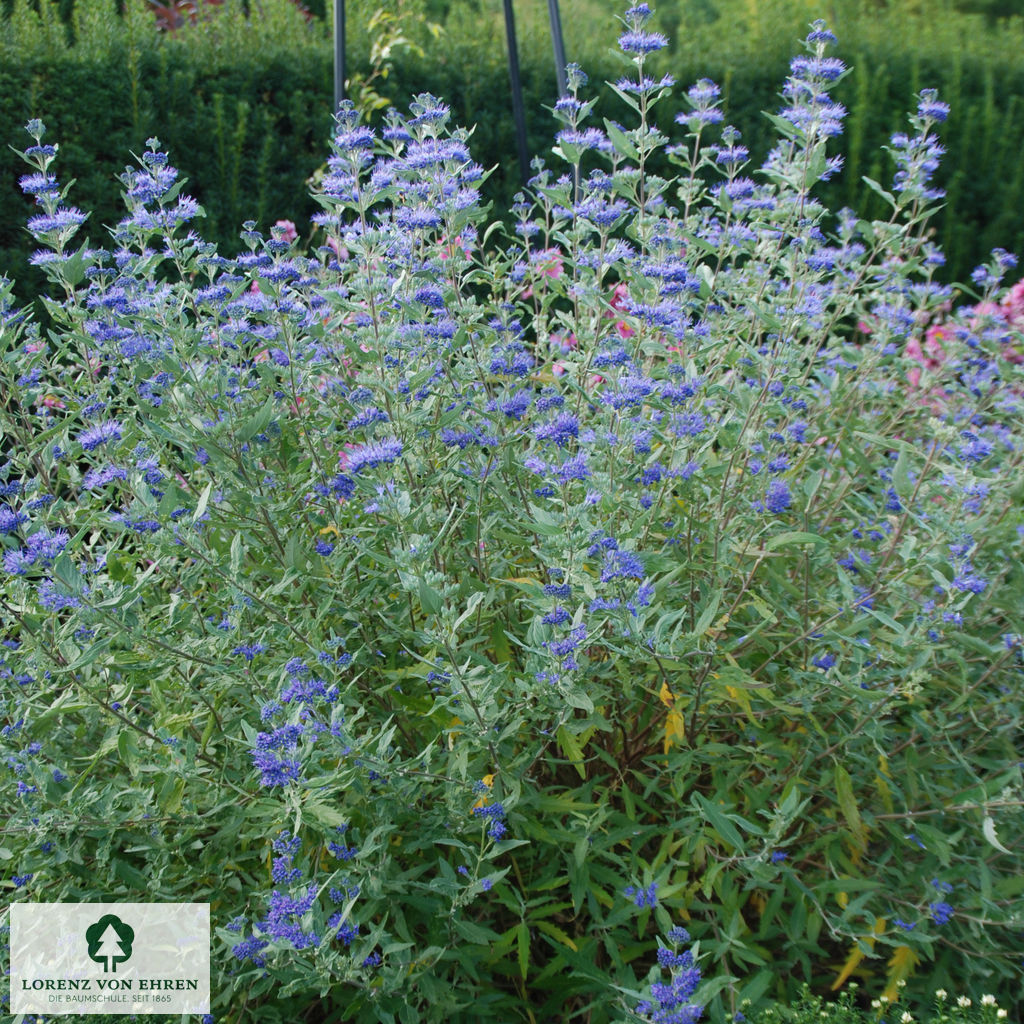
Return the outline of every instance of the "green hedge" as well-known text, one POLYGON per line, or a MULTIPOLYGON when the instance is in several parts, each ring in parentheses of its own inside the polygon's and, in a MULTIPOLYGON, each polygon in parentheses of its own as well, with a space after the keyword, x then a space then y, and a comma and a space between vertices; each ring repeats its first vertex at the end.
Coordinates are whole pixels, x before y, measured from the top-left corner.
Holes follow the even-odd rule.
MULTIPOLYGON (((56 3, 42 3, 40 17, 22 0, 15 0, 10 16, 0 23, 0 141, 21 146, 24 122, 40 115, 62 143, 60 174, 77 179, 72 201, 94 211, 94 235, 121 216, 114 175, 122 169, 124 152, 139 151, 154 134, 170 149, 208 213, 203 232, 231 251, 242 221, 253 218, 264 228, 282 216, 301 224, 314 212, 304 182, 324 160, 330 121, 332 54, 326 23, 307 23, 286 0, 262 0, 262 17, 245 22, 240 3, 229 4, 208 25, 162 37, 140 2, 119 18, 114 2, 82 4, 74 13, 72 48, 56 3)), ((949 260, 943 276, 963 280, 994 245, 1024 252, 1024 55, 1024 23, 1019 19, 992 28, 981 15, 958 14, 949 0, 922 0, 915 13, 852 0, 831 20, 840 38, 839 54, 854 68, 837 92, 850 111, 842 147, 848 166, 826 197, 831 205, 849 204, 865 215, 879 215, 881 202, 860 180, 865 174, 888 183, 893 171, 878 153, 893 130, 903 127, 917 88, 934 85, 954 109, 942 133, 948 152, 940 180, 950 196, 936 227, 949 260)), ((756 161, 764 156, 771 138, 763 110, 774 110, 795 42, 813 16, 830 15, 833 4, 797 0, 665 0, 657 13, 673 44, 657 70, 673 72, 682 86, 707 75, 723 84, 729 117, 742 131, 756 161)), ((450 101, 460 122, 475 125, 474 154, 492 173, 489 194, 505 202, 519 185, 499 0, 468 0, 450 7, 441 43, 424 40, 424 58, 400 57, 379 90, 400 106, 419 91, 430 91, 450 101)), ((544 154, 550 146, 555 124, 545 108, 555 97, 553 64, 542 0, 519 0, 517 7, 531 153, 544 154)), ((605 0, 562 0, 569 57, 581 61, 595 84, 618 76, 605 0)), ((5 146, 0 159, 0 266, 17 277, 25 294, 42 283, 22 270, 30 248, 23 225, 31 206, 17 191, 18 159, 5 146)), ((382 0, 349 0, 349 57, 359 71, 371 49, 364 25, 382 0)), ((622 104, 602 85, 597 116, 623 117, 622 104)), ((660 120, 667 129, 678 106, 666 101, 660 120)), ((410 0, 401 7, 411 15, 426 9, 410 0)))

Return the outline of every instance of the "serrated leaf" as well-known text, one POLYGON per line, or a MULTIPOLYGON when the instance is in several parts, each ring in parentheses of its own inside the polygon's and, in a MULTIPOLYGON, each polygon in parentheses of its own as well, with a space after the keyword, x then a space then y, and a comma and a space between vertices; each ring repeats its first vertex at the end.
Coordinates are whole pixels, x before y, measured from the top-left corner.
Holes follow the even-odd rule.
POLYGON ((545 920, 534 922, 535 927, 557 941, 575 952, 578 952, 578 946, 568 935, 565 931, 545 920))
POLYGON ((984 816, 982 828, 984 837, 989 843, 993 847, 1003 853, 1011 855, 1011 851, 1004 847, 999 840, 996 831, 994 819, 990 816, 984 816))
POLYGON ((873 934, 857 941, 852 948, 848 957, 831 987, 832 991, 838 990, 848 979, 863 959, 873 948, 875 944, 875 937, 884 933, 886 921, 882 918, 876 918, 873 934))
POLYGON ((455 930, 470 943, 482 946, 489 946, 500 941, 500 935, 491 929, 459 917, 454 923, 455 930))
POLYGON ((665 720, 664 735, 664 751, 666 755, 674 745, 681 745, 686 738, 686 731, 685 720, 683 712, 673 705, 669 710, 665 720))
POLYGON ((577 738, 562 725, 556 733, 557 742, 562 752, 584 781, 586 780, 586 771, 583 763, 584 759, 583 749, 577 738))
POLYGON ((886 988, 881 998, 886 1002, 893 1003, 898 997, 901 986, 913 973, 914 969, 920 961, 920 957, 910 946, 900 945, 895 950, 888 964, 886 988))
POLYGON ((521 976, 524 981, 527 977, 529 964, 530 944, 529 929, 525 921, 520 921, 516 928, 517 957, 521 976))

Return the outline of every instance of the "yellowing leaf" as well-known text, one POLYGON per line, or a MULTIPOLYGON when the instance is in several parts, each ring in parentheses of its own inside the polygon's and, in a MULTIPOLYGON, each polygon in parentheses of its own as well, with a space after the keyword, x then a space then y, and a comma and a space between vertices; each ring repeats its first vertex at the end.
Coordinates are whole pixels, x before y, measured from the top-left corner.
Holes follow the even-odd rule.
POLYGON ((571 937, 563 930, 547 921, 538 921, 534 923, 538 929, 574 951, 578 951, 577 945, 571 937))
POLYGON ((740 706, 752 722, 754 721, 751 702, 745 691, 739 688, 727 685, 725 688, 726 692, 730 699, 740 706))
POLYGON ((673 694, 666 683, 663 682, 661 688, 659 696, 662 703, 667 707, 671 708, 674 704, 675 698, 673 694))
POLYGON ((892 798, 890 789, 883 776, 880 774, 875 776, 876 787, 881 798, 886 811, 890 814, 894 813, 894 804, 892 798))
POLYGON ((331 533, 335 536, 340 538, 340 533, 337 527, 332 524, 320 529, 319 534, 323 535, 331 533))
POLYGON ((494 774, 487 774, 481 780, 484 785, 489 788, 493 787, 494 774))
MULTIPOLYGON (((849 978, 865 956, 858 943, 854 945, 842 969, 831 987, 832 991, 838 990, 849 978)), ((885 931, 886 922, 884 918, 876 918, 874 926, 874 934, 867 936, 862 940, 870 947, 874 947, 876 936, 881 934, 885 931)))
POLYGON ((674 742, 685 740, 685 720, 683 714, 679 711, 673 708, 667 713, 665 725, 664 752, 668 753, 674 742))
POLYGON ((455 739, 460 733, 461 730, 454 728, 462 724, 460 719, 454 716, 449 723, 448 730, 448 749, 453 751, 455 743, 455 739))
POLYGON ((570 732, 562 725, 557 731, 556 736, 560 748, 570 762, 575 768, 582 779, 586 781, 586 769, 584 763, 584 746, 590 737, 576 736, 570 732))
POLYGON ((914 968, 921 961, 915 951, 908 946, 902 945, 896 948, 888 964, 887 979, 887 985, 882 997, 882 1001, 893 1002, 898 998, 900 984, 913 974, 914 968))

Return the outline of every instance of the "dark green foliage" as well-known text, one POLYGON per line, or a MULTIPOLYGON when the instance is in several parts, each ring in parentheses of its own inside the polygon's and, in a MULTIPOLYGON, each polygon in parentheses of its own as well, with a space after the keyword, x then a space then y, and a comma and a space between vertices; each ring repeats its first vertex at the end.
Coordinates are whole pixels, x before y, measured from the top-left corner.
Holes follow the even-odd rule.
MULTIPOLYGON (((63 167, 79 180, 71 197, 93 212, 93 236, 117 217, 119 198, 113 180, 128 150, 137 151, 155 134, 171 151, 209 217, 203 231, 228 251, 237 251, 240 222, 253 218, 264 231, 277 218, 293 219, 302 231, 313 211, 304 182, 324 162, 331 103, 332 54, 328 25, 318 19, 309 25, 286 0, 264 0, 261 17, 245 23, 241 4, 227 5, 209 24, 162 38, 141 3, 128 20, 118 19, 114 2, 81 4, 66 27, 72 4, 43 4, 40 19, 20 0, 0 27, 0 142, 0 268, 17 277, 23 296, 40 288, 41 280, 23 269, 30 247, 22 226, 30 208, 13 187, 20 170, 7 145, 22 145, 21 124, 40 115, 64 142, 63 167)), ((994 28, 982 17, 957 14, 957 6, 940 0, 923 3, 917 15, 879 3, 845 4, 837 15, 830 4, 788 0, 751 4, 736 0, 665 0, 657 14, 673 45, 657 70, 673 73, 682 86, 707 75, 723 84, 729 120, 741 129, 755 161, 762 159, 773 137, 762 112, 779 109, 778 91, 796 40, 814 15, 830 18, 840 38, 839 54, 854 70, 837 91, 850 112, 845 137, 835 143, 848 165, 822 196, 831 206, 850 205, 864 216, 882 215, 881 200, 860 180, 865 175, 889 184, 893 168, 879 150, 902 125, 917 88, 935 86, 954 111, 941 133, 949 154, 937 181, 950 195, 935 227, 949 262, 942 277, 963 280, 995 245, 1024 252, 1024 224, 1018 214, 1024 191, 1024 37, 1019 21, 994 28)), ((459 122, 476 126, 473 153, 486 168, 495 167, 487 192, 504 206, 519 187, 500 6, 494 3, 416 6, 430 17, 447 19, 441 43, 425 38, 423 58, 403 56, 377 90, 400 107, 422 90, 446 98, 459 122)), ((544 6, 534 0, 516 4, 531 155, 547 155, 555 125, 549 111, 557 92, 544 6)), ((589 0, 563 0, 569 57, 582 62, 601 96, 598 115, 621 119, 626 110, 602 82, 621 73, 608 51, 616 37, 603 8, 589 0)), ((366 71, 370 46, 365 26, 377 5, 374 0, 348 3, 350 72, 366 71)), ((679 100, 661 107, 661 125, 668 131, 679 100)))

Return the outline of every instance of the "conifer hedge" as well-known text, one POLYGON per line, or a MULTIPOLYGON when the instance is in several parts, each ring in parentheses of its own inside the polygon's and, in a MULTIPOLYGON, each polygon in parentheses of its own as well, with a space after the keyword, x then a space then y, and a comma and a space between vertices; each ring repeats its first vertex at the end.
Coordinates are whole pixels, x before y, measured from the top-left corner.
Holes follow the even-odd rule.
MULTIPOLYGON (((115 1, 78 6, 44 1, 36 12, 27 0, 10 0, 0 24, 0 162, 1 179, 12 184, 21 170, 8 145, 19 141, 22 124, 41 112, 63 142, 63 164, 77 180, 74 196, 99 225, 113 222, 121 201, 113 182, 127 151, 140 152, 151 135, 168 147, 207 213, 204 233, 227 251, 238 249, 237 224, 252 218, 262 229, 284 217, 303 227, 314 212, 305 183, 323 161, 319 142, 330 131, 332 52, 327 21, 305 19, 288 0, 261 0, 259 17, 245 19, 242 3, 226 4, 209 23, 169 36, 159 34, 141 2, 119 16, 115 1)), ((915 93, 927 82, 953 107, 945 137, 948 152, 936 180, 949 194, 935 226, 946 256, 945 279, 965 279, 993 246, 1024 249, 1024 20, 992 22, 954 10, 949 0, 925 0, 910 13, 902 6, 891 10, 866 1, 843 6, 838 30, 841 56, 855 70, 838 86, 837 97, 850 110, 843 147, 847 167, 829 186, 827 201, 878 216, 882 202, 861 179, 886 177, 883 148, 915 93)), ((672 44, 653 69, 686 84, 706 75, 722 84, 728 119, 740 129, 755 161, 764 157, 773 136, 763 112, 777 107, 776 90, 794 43, 824 5, 808 0, 677 0, 661 4, 657 15, 672 44)), ((441 43, 424 38, 424 57, 399 56, 379 90, 399 107, 422 90, 447 96, 459 123, 475 124, 474 151, 493 173, 485 191, 504 206, 519 186, 500 8, 495 0, 471 0, 445 7, 404 4, 405 13, 446 17, 441 43)), ((546 155, 555 124, 547 108, 557 96, 543 3, 521 1, 517 7, 531 154, 546 155)), ((617 78, 621 70, 610 52, 615 27, 591 31, 608 23, 595 0, 562 0, 568 53, 591 69, 593 80, 617 78)), ((0 190, 0 264, 20 280, 23 295, 41 286, 43 279, 23 270, 32 248, 23 226, 30 204, 13 189, 0 190)), ((349 67, 365 71, 370 46, 365 26, 376 7, 396 0, 358 0, 349 4, 349 67)), ((606 87, 597 106, 599 116, 623 117, 622 105, 606 87)))

